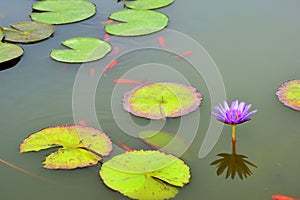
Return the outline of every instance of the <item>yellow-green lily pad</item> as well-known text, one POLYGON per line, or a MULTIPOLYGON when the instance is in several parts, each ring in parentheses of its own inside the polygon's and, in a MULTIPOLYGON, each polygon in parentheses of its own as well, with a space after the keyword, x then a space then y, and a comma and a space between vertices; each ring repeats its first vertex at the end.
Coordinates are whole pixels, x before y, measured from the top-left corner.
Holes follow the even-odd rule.
POLYGON ((113 13, 109 16, 109 19, 114 20, 120 22, 120 23, 105 24, 105 29, 107 33, 120 36, 136 36, 149 34, 161 30, 167 26, 168 22, 168 17, 164 14, 160 12, 150 10, 128 9, 129 10, 124 10, 113 13))
POLYGON ((112 148, 111 139, 103 132, 99 130, 92 127, 83 126, 79 125, 72 125, 70 126, 61 126, 51 127, 45 128, 39 131, 32 134, 28 137, 24 139, 20 146, 20 152, 24 152, 37 151, 54 147, 60 147, 57 151, 47 156, 44 162, 44 167, 52 169, 74 169, 74 168, 91 166, 97 164, 101 160, 101 156, 108 156, 112 148))
POLYGON ((111 51, 111 45, 107 42, 96 38, 84 37, 80 37, 76 38, 72 38, 67 40, 61 43, 65 46, 70 48, 71 49, 59 50, 52 50, 50 55, 53 59, 61 62, 76 63, 90 62, 93 61, 103 58, 105 55, 111 51))
POLYGON ((92 3, 88 1, 84 0, 49 0, 45 1, 40 1, 33 5, 32 7, 34 11, 39 11, 30 15, 30 16, 32 20, 52 24, 64 24, 76 22, 84 20, 89 18, 93 16, 96 12, 96 6, 92 3))
POLYGON ((7 28, 4 28, 5 34, 5 41, 21 43, 31 43, 40 41, 50 37, 54 32, 54 27, 53 25, 40 22, 28 21, 24 21, 26 22, 19 22, 10 26, 14 29, 7 28))
POLYGON ((201 95, 196 88, 179 83, 167 82, 158 82, 154 83, 149 83, 137 86, 129 91, 124 95, 123 102, 123 106, 125 110, 137 116, 143 117, 151 119, 164 119, 167 117, 177 117, 188 114, 193 111, 197 109, 201 102, 201 95))
POLYGON ((13 44, 1 42, 4 36, 4 32, 2 27, 0 27, 0 62, 1 68, 3 63, 3 65, 7 62, 14 59, 18 58, 22 56, 24 51, 23 50, 20 46, 13 44))
POLYGON ((102 165, 99 173, 105 184, 112 189, 118 191, 124 195, 133 199, 148 200, 161 200, 175 197, 178 193, 176 186, 182 187, 189 182, 191 176, 189 167, 181 160, 175 156, 157 151, 146 151, 140 150, 138 151, 126 152, 116 156, 102 165))
POLYGON ((175 1, 173 0, 134 0, 125 3, 125 6, 132 9, 155 9, 164 7, 169 5, 173 3, 175 1))
POLYGON ((282 84, 281 87, 279 87, 276 93, 277 96, 279 100, 280 101, 285 105, 296 110, 300 110, 300 80, 292 80, 282 84))

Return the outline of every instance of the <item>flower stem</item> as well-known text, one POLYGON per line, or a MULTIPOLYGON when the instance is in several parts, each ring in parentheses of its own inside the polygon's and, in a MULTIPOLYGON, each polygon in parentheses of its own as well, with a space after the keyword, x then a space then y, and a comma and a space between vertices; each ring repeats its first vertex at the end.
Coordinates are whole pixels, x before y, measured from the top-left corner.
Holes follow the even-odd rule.
POLYGON ((236 125, 232 125, 232 153, 235 154, 236 154, 236 136, 235 131, 236 125))

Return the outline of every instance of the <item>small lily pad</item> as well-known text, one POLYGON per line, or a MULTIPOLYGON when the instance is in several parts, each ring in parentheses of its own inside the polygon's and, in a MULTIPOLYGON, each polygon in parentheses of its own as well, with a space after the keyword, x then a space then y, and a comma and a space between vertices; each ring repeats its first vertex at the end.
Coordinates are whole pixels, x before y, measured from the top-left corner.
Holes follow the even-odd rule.
POLYGON ((279 102, 280 100, 283 104, 296 110, 300 110, 300 80, 292 80, 282 84, 281 87, 279 87, 276 93, 276 95, 278 96, 279 102))
POLYGON ((32 134, 28 137, 24 139, 20 146, 20 152, 38 151, 54 147, 61 147, 55 152, 46 157, 46 159, 44 162, 44 167, 52 169, 74 169, 74 168, 91 166, 97 164, 101 159, 100 155, 105 156, 109 154, 112 149, 111 139, 103 132, 99 130, 92 127, 83 126, 79 125, 72 125, 70 126, 61 126, 51 127, 45 128, 39 131, 32 134))
POLYGON ((2 64, 14 59, 18 58, 22 56, 24 51, 23 50, 20 46, 14 44, 6 43, 1 42, 4 36, 4 32, 2 28, 0 26, 0 62, 1 66, 2 64))
POLYGON ((164 7, 169 5, 175 1, 173 0, 133 0, 135 1, 130 1, 125 3, 125 6, 132 9, 155 9, 164 7))
POLYGON ((50 55, 53 59, 61 62, 76 63, 80 63, 94 61, 102 58, 108 53, 111 51, 111 46, 108 42, 95 38, 83 37, 79 37, 77 38, 73 38, 66 40, 61 43, 65 46, 70 48, 71 49, 61 50, 52 50, 50 55))
POLYGON ((105 24, 105 28, 106 32, 110 34, 122 36, 136 36, 149 34, 161 30, 167 26, 168 22, 168 18, 165 14, 155 11, 149 10, 127 9, 129 10, 124 10, 113 13, 108 17, 112 20, 119 21, 120 23, 105 24))
POLYGON ((137 86, 125 94, 123 100, 123 106, 125 110, 137 116, 143 117, 151 119, 164 119, 167 117, 178 117, 189 113, 197 109, 201 102, 201 94, 193 87, 185 85, 180 83, 166 82, 158 82, 156 83, 149 83, 137 86))
POLYGON ((53 25, 40 22, 28 21, 24 21, 26 22, 19 22, 15 24, 12 24, 11 27, 15 29, 5 28, 4 27, 5 35, 5 40, 7 41, 21 43, 31 43, 40 41, 50 37, 54 32, 54 27, 53 25))
POLYGON ((32 9, 38 11, 37 13, 33 13, 30 15, 31 19, 35 21, 44 22, 50 24, 64 24, 76 22, 84 20, 89 18, 93 16, 96 12, 96 6, 92 3, 88 1, 84 0, 49 0, 45 1, 40 1, 33 5, 32 9))
POLYGON ((141 150, 139 151, 133 151, 124 153, 116 156, 102 165, 99 173, 105 184, 112 189, 118 191, 124 195, 134 199, 147 200, 147 199, 156 200, 168 199, 176 196, 178 192, 176 186, 182 187, 189 182, 190 176, 190 168, 181 160, 172 155, 170 155, 157 151, 145 151, 141 150))

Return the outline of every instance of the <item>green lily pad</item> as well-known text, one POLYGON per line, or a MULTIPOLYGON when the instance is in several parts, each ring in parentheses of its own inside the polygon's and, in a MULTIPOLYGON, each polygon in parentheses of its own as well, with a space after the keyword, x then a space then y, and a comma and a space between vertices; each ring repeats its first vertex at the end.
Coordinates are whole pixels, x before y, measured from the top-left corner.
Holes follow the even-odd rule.
POLYGON ((197 109, 201 102, 201 94, 193 87, 178 83, 166 82, 158 82, 156 83, 151 83, 140 85, 134 88, 125 94, 123 100, 123 106, 125 110, 137 116, 143 117, 151 119, 164 119, 167 117, 178 117, 189 113, 197 109))
POLYGON ((40 41, 50 37, 54 32, 54 27, 53 25, 40 22, 28 21, 24 21, 26 22, 19 22, 15 24, 12 24, 11 27, 15 29, 4 28, 5 34, 5 40, 7 41, 21 43, 31 43, 40 41))
POLYGON ((144 131, 139 133, 139 138, 144 142, 151 147, 156 150, 161 150, 167 153, 174 154, 172 155, 180 156, 185 152, 187 148, 186 149, 187 146, 183 138, 181 138, 175 134, 163 131, 150 130, 148 131, 144 131))
POLYGON ((85 0, 49 0, 45 1, 40 1, 33 5, 32 9, 38 11, 37 13, 33 13, 30 15, 31 19, 35 21, 44 22, 50 24, 63 24, 76 22, 84 20, 93 16, 96 12, 96 6, 92 3, 85 0))
POLYGON ((169 5, 173 3, 175 1, 173 0, 135 0, 133 1, 127 2, 126 1, 125 6, 132 9, 155 9, 164 7, 169 5))
POLYGON ((20 146, 20 152, 24 152, 37 151, 54 147, 61 147, 55 152, 47 156, 44 162, 44 167, 52 169, 74 169, 74 168, 91 166, 97 164, 101 159, 100 155, 105 156, 109 154, 112 149, 111 139, 103 132, 97 129, 90 127, 78 125, 72 125, 70 126, 61 126, 51 127, 45 128, 39 131, 32 134, 28 137, 24 139, 20 146))
POLYGON ((278 98, 283 104, 296 110, 300 110, 300 80, 292 80, 282 84, 280 88, 279 87, 276 93, 276 94, 278 97, 278 98))
POLYGON ((168 17, 164 14, 156 11, 148 10, 128 9, 130 10, 124 10, 113 13, 109 16, 110 19, 121 22, 119 23, 105 24, 105 30, 110 34, 122 36, 136 36, 148 34, 161 30, 167 26, 168 22, 168 17))
POLYGON ((178 186, 182 187, 189 182, 190 176, 190 168, 181 160, 172 155, 168 155, 158 151, 145 151, 141 150, 139 151, 133 151, 124 153, 116 156, 102 165, 99 173, 105 184, 112 189, 118 191, 124 195, 134 199, 147 200, 147 199, 156 200, 168 199, 176 196, 178 192, 177 188, 173 186, 178 186))
POLYGON ((0 64, 2 64, 11 60, 18 58, 23 55, 23 49, 19 46, 14 44, 6 43, 1 42, 4 36, 4 33, 3 28, 0 27, 0 64))
POLYGON ((52 50, 50 55, 53 59, 61 62, 76 63, 88 62, 97 60, 102 58, 108 53, 111 51, 111 46, 109 43, 102 40, 95 38, 83 37, 79 37, 77 38, 73 38, 66 40, 61 43, 65 46, 70 48, 71 49, 61 50, 52 50))

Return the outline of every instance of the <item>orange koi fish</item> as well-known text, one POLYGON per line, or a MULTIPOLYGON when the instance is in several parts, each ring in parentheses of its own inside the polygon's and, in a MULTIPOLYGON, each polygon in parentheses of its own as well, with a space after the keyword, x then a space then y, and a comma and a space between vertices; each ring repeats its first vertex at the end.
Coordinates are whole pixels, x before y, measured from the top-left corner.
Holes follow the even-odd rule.
POLYGON ((164 37, 160 36, 157 38, 159 43, 162 48, 166 48, 165 41, 164 42, 164 37))
POLYGON ((273 200, 300 200, 297 198, 293 198, 281 195, 272 195, 273 200))
POLYGON ((191 50, 187 51, 177 56, 176 62, 177 61, 181 61, 179 60, 187 56, 192 54, 193 52, 194 51, 191 50))
POLYGON ((117 144, 122 147, 122 148, 128 152, 129 152, 134 150, 130 148, 125 145, 119 141, 117 141, 117 144))
POLYGON ((90 77, 94 77, 95 73, 95 69, 93 68, 91 68, 90 71, 90 77))
POLYGON ((113 68, 118 62, 118 61, 119 60, 115 59, 111 61, 104 69, 103 73, 105 73, 109 70, 113 68))
POLYGON ((107 41, 110 39, 110 35, 106 33, 104 36, 104 39, 102 40, 107 41))
POLYGON ((102 23, 100 24, 109 25, 107 24, 112 24, 113 22, 114 21, 110 19, 110 20, 100 22, 102 23))
POLYGON ((136 85, 142 84, 147 82, 149 80, 135 81, 137 80, 125 79, 116 79, 115 78, 114 83, 127 84, 138 84, 136 85))

